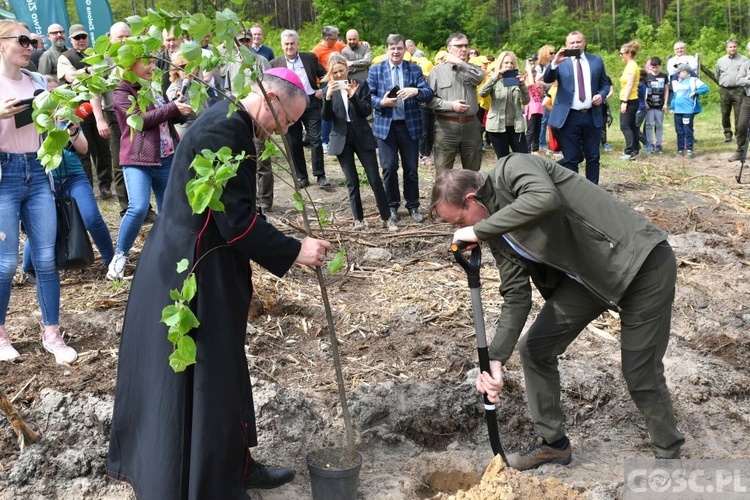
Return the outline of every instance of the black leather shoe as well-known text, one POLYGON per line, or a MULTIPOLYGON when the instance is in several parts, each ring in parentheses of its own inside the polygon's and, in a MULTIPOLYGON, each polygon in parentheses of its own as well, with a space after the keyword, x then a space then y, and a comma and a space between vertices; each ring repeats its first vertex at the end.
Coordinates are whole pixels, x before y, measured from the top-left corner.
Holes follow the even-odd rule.
POLYGON ((391 219, 394 223, 398 221, 398 217, 397 208, 390 208, 390 221, 391 219))
POLYGON ((153 210, 149 210, 144 220, 145 225, 146 224, 153 224, 156 220, 158 216, 153 210))
POLYGON ((420 213, 418 209, 414 208, 409 210, 409 212, 413 221, 417 223, 422 223, 424 220, 424 216, 420 213))
POLYGON ((309 187, 310 185, 310 183, 308 179, 306 178, 302 179, 299 179, 299 181, 300 187, 305 188, 309 187))
POLYGON ((273 489, 292 481, 295 476, 295 470, 288 468, 269 468, 251 458, 250 468, 248 474, 244 477, 243 486, 247 489, 273 489))
POLYGON ((322 187, 327 187, 331 186, 331 182, 324 176, 326 175, 322 175, 317 177, 317 184, 322 187))

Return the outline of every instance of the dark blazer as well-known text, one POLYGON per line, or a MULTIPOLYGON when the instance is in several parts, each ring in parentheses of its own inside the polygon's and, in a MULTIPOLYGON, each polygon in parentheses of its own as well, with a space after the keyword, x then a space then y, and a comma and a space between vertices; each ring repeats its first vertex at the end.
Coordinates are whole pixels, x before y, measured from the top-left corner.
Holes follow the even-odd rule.
MULTIPOLYGON (((549 125, 558 129, 562 128, 570 111, 575 91, 575 80, 574 57, 569 57, 560 64, 557 68, 553 69, 551 64, 545 69, 543 79, 546 84, 558 80, 558 89, 549 120, 549 125)), ((610 87, 602 60, 600 56, 584 53, 590 67, 591 81, 591 89, 593 94, 599 94, 604 102, 610 87)), ((592 112, 593 123, 597 128, 603 125, 602 112, 592 112)), ((597 105, 593 107, 599 109, 597 105)))
MULTIPOLYGON (((310 52, 298 52, 298 55, 302 62, 309 81, 313 90, 319 89, 318 80, 327 74, 325 68, 320 63, 316 55, 310 52)), ((284 56, 273 58, 270 62, 271 67, 280 67, 287 68, 286 57, 284 56)))
MULTIPOLYGON (((351 121, 351 126, 357 146, 364 150, 374 150, 378 147, 371 128, 367 120, 372 111, 371 96, 370 89, 366 81, 354 79, 358 86, 357 90, 349 100, 349 117, 351 121)), ((337 156, 342 153, 347 140, 347 134, 348 128, 346 114, 346 108, 340 91, 334 91, 330 101, 324 98, 328 90, 324 87, 323 110, 323 119, 333 121, 328 148, 329 154, 337 156)))
MULTIPOLYGON (((389 61, 386 60, 371 67, 367 81, 372 93, 372 105, 374 110, 374 133, 376 137, 385 140, 388 135, 393 117, 393 107, 381 107, 382 98, 394 87, 389 61)), ((403 60, 403 73, 404 87, 414 87, 418 89, 418 95, 414 98, 404 100, 405 121, 411 138, 416 141, 420 139, 422 131, 422 115, 419 107, 419 103, 429 102, 434 95, 432 89, 427 85, 420 66, 403 60)))

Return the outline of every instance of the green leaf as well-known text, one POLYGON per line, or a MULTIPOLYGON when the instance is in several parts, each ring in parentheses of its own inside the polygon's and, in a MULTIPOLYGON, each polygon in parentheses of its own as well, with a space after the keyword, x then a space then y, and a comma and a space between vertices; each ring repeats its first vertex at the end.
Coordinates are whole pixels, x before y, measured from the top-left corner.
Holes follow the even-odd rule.
POLYGON ((127 117, 126 123, 134 130, 141 131, 144 125, 144 120, 139 114, 133 114, 127 117))
POLYGON ((305 201, 303 197, 299 192, 295 192, 293 195, 293 199, 295 202, 295 206, 297 210, 301 211, 304 209, 305 201))
POLYGON ((178 339, 176 350, 169 356, 169 363, 171 368, 176 372, 183 372, 188 366, 196 363, 196 357, 197 351, 195 343, 192 338, 187 336, 178 339))
POLYGON ((182 296, 178 290, 174 289, 170 290, 169 295, 171 299, 177 302, 183 300, 182 296))
MULTIPOLYGON (((180 318, 180 314, 181 306, 173 304, 165 307, 162 311, 162 316, 160 322, 164 323, 169 326, 172 326, 179 323, 180 318)), ((170 291, 170 297, 172 291, 177 292, 177 290, 170 291)))
POLYGON ((190 167, 195 170, 199 177, 204 177, 212 175, 214 170, 212 161, 201 155, 196 155, 190 167))
POLYGON ((47 114, 38 114, 35 118, 35 122, 37 126, 43 128, 41 129, 46 129, 50 128, 54 126, 54 122, 51 117, 47 114))
POLYGON ((181 334, 187 334, 191 330, 200 326, 200 323, 192 311, 187 305, 181 304, 180 316, 180 320, 177 326, 181 334))
POLYGON ((197 290, 197 284, 196 275, 192 272, 185 281, 183 287, 182 296, 186 302, 190 302, 193 298, 197 290))
POLYGON ((226 209, 225 208, 224 204, 220 201, 219 196, 220 195, 217 195, 210 200, 208 206, 210 209, 216 212, 222 212, 226 209))
POLYGON ((189 202, 194 214, 198 214, 203 213, 210 202, 215 189, 207 184, 195 184, 191 193, 189 193, 189 202))
POLYGON ((324 208, 320 208, 319 210, 318 208, 318 220, 321 227, 329 226, 329 222, 327 213, 324 208))
POLYGON ((225 164, 218 167, 215 174, 215 178, 216 182, 226 186, 226 182, 237 175, 237 165, 229 164, 225 164))
POLYGON ((130 69, 135 63, 137 59, 133 46, 125 44, 120 47, 117 53, 116 60, 119 66, 130 69))
POLYGON ((333 259, 332 259, 326 264, 330 274, 335 274, 343 268, 345 264, 345 249, 343 248, 338 252, 337 252, 333 259))
POLYGON ((143 29, 144 25, 143 18, 140 16, 135 15, 126 18, 126 22, 130 27, 133 33, 140 33, 143 29))
POLYGON ((200 59, 202 56, 202 50, 200 46, 196 44, 192 43, 182 43, 179 47, 187 61, 194 61, 200 59))
POLYGON ((180 273, 184 272, 188 267, 189 263, 188 259, 181 259, 177 264, 177 272, 180 273))
POLYGON ((265 144, 265 148, 263 152, 260 157, 261 161, 270 158, 283 156, 281 150, 277 147, 275 143, 269 139, 266 139, 265 144))

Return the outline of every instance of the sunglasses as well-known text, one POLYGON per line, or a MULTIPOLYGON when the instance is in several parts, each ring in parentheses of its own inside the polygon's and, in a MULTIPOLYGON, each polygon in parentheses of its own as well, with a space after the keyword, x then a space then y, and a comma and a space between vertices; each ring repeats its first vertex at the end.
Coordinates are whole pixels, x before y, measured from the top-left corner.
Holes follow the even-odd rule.
POLYGON ((36 48, 38 42, 25 35, 16 35, 14 36, 4 36, 0 37, 0 39, 16 39, 23 48, 27 48, 31 45, 36 48))
POLYGON ((88 35, 86 34, 81 34, 71 37, 75 40, 80 40, 87 39, 88 37, 88 35))

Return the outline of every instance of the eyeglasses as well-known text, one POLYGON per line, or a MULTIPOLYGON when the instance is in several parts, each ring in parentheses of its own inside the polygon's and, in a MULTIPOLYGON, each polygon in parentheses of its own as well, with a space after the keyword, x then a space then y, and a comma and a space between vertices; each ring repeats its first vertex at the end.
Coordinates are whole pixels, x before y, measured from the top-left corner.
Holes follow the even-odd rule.
POLYGON ((619 55, 622 56, 627 54, 628 53, 622 52, 620 52, 619 55))
POLYGON ((58 31, 52 31, 48 32, 48 35, 64 36, 65 32, 64 30, 60 30, 58 31))
POLYGON ((464 211, 466 207, 467 201, 468 200, 464 195, 464 198, 461 210, 460 210, 458 219, 456 220, 455 225, 459 227, 464 227, 463 214, 464 211))
POLYGON ((81 34, 71 37, 75 40, 79 40, 87 39, 88 37, 88 35, 86 34, 81 34))
MULTIPOLYGON (((16 35, 14 36, 4 36, 0 37, 0 39, 16 39, 20 45, 24 48, 28 48, 33 43, 31 42, 37 43, 29 37, 25 35, 16 35)), ((36 45, 33 46, 36 48, 36 45)))
POLYGON ((285 116, 285 120, 287 124, 288 128, 289 128, 295 124, 296 122, 295 120, 291 120, 279 96, 276 96, 276 97, 285 116))
POLYGON ((466 48, 470 45, 466 44, 453 44, 452 42, 451 46, 457 48, 466 48))

